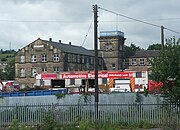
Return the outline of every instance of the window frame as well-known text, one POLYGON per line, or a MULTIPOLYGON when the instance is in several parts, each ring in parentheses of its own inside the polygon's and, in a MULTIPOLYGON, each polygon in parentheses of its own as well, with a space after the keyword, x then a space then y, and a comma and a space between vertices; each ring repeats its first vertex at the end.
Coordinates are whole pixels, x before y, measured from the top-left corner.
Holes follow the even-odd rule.
POLYGON ((19 59, 20 63, 25 63, 25 55, 20 55, 20 61, 19 59))
POLYGON ((31 68, 31 77, 35 77, 35 75, 37 71, 36 72, 36 68, 31 68))
POLYGON ((59 54, 57 53, 53 55, 53 61, 55 62, 59 62, 60 58, 59 54))
POLYGON ((142 66, 146 65, 145 64, 145 59, 144 58, 140 58, 139 60, 139 64, 142 66))
POLYGON ((20 77, 26 77, 25 70, 25 68, 20 68, 20 77))
POLYGON ((47 72, 47 67, 42 67, 41 70, 43 72, 47 72))
POLYGON ((41 62, 47 62, 47 54, 41 54, 41 62))
POLYGON ((34 62, 32 63, 37 62, 37 56, 33 54, 32 56, 31 54, 31 62, 34 62))
POLYGON ((132 58, 131 61, 131 65, 133 66, 137 65, 137 61, 136 58, 132 58))
POLYGON ((59 67, 53 67, 53 69, 55 73, 59 73, 60 69, 59 67))

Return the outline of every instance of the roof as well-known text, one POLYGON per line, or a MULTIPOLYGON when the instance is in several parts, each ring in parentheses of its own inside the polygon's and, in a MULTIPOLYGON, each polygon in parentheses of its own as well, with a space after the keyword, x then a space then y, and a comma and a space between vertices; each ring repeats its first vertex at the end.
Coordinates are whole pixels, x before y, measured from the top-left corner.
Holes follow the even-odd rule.
POLYGON ((92 51, 88 50, 85 48, 81 46, 77 46, 69 44, 67 44, 59 42, 50 41, 46 40, 41 40, 44 42, 48 43, 48 44, 53 46, 63 51, 68 53, 79 54, 85 55, 94 56, 94 53, 92 51))
POLYGON ((137 51, 125 52, 125 57, 129 58, 130 57, 135 58, 148 57, 154 57, 158 56, 159 52, 158 50, 139 50, 141 51, 137 51))

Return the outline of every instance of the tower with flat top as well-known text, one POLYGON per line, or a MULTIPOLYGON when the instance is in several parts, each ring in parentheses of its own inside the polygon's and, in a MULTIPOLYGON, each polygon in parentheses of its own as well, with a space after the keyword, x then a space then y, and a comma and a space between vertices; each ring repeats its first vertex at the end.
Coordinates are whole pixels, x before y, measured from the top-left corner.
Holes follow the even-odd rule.
POLYGON ((100 45, 99 56, 101 56, 104 61, 104 63, 103 65, 105 70, 123 70, 124 53, 124 43, 126 38, 124 38, 124 33, 120 31, 102 31, 104 32, 100 32, 100 36, 99 39, 100 45))

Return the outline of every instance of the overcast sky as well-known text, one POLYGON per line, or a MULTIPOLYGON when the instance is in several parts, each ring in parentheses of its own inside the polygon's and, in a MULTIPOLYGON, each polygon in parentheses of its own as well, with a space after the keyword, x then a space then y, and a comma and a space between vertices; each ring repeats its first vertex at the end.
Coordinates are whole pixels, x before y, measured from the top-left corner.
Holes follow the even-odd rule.
MULTIPOLYGON (((93 24, 90 26, 93 19, 93 10, 92 5, 96 4, 100 7, 120 14, 140 20, 148 22, 159 26, 163 25, 164 27, 180 32, 180 4, 179 0, 0 0, 0 49, 8 50, 9 48, 17 50, 29 44, 35 40, 40 37, 42 39, 47 40, 51 37, 54 42, 60 40, 64 43, 68 43, 70 42, 75 45, 81 46, 83 44, 84 47, 88 49, 93 49, 93 24), (83 42, 87 33, 88 34, 84 43, 83 42), (87 32, 90 27, 89 33, 87 32)), ((98 32, 103 31, 116 31, 116 30, 124 32, 126 39, 125 45, 129 45, 133 43, 140 47, 145 49, 151 44, 160 43, 160 28, 145 24, 122 17, 108 12, 101 9, 99 9, 98 16, 98 32)), ((176 38, 180 38, 179 34, 169 31, 165 30, 165 37, 168 38, 175 36, 176 38)))

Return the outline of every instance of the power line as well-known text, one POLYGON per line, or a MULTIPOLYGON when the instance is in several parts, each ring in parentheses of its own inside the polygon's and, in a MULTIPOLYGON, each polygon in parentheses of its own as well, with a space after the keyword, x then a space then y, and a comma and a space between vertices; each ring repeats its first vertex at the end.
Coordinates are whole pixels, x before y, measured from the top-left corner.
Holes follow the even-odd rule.
POLYGON ((42 23, 44 23, 42 22, 47 23, 89 23, 89 21, 70 21, 56 20, 0 20, 0 22, 16 22, 16 23, 20 22, 21 24, 21 22, 30 23, 39 23, 37 22, 42 23))
POLYGON ((147 22, 133 18, 119 13, 113 12, 115 11, 110 11, 110 10, 99 7, 99 9, 101 9, 108 12, 121 16, 132 20, 146 24, 151 25, 155 27, 159 27, 157 28, 161 27, 161 26, 147 22))
MULTIPOLYGON (((156 27, 161 28, 161 27, 162 26, 151 23, 141 20, 130 17, 119 13, 117 13, 113 11, 103 8, 99 7, 99 9, 112 13, 118 15, 122 17, 126 17, 125 18, 133 20, 139 22, 149 25, 156 27)), ((180 34, 180 32, 174 30, 164 27, 164 29, 165 29, 172 32, 179 34, 180 34)))
POLYGON ((164 29, 165 29, 172 32, 179 34, 180 34, 180 32, 178 32, 174 30, 164 27, 164 29))
POLYGON ((89 27, 84 39, 82 45, 80 46, 83 46, 89 33, 91 27, 93 22, 93 18, 92 20, 89 27))

